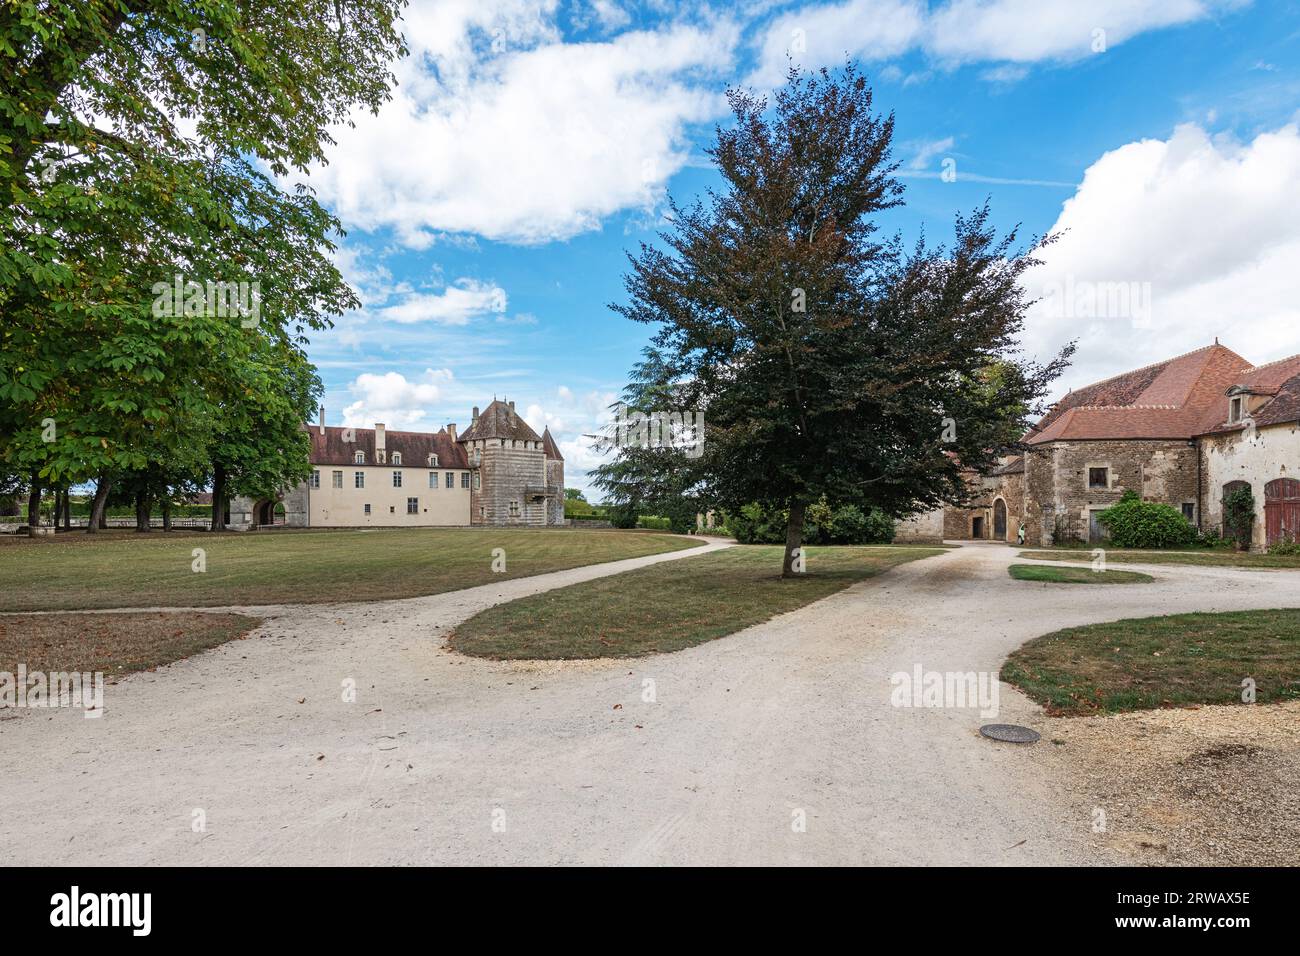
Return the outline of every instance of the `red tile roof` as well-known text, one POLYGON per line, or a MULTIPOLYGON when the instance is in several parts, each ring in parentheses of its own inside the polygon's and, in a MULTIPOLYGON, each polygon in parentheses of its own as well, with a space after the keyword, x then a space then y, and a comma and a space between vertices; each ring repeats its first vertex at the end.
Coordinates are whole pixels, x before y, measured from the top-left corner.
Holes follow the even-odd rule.
MULTIPOLYGON (((428 455, 437 454, 438 467, 467 468, 469 464, 464 448, 452 440, 445 428, 435 433, 397 431, 385 429, 386 463, 391 463, 393 452, 401 452, 403 467, 428 467, 428 455)), ((323 435, 319 425, 305 426, 312 440, 311 463, 315 465, 353 465, 356 451, 365 452, 365 465, 378 464, 375 457, 375 430, 371 428, 348 428, 326 425, 323 435)))
POLYGON ((1212 429, 1227 417, 1225 392, 1251 368, 1250 362, 1218 343, 1075 390, 1059 401, 1024 439, 1029 445, 1061 440, 1132 439, 1189 439, 1212 429))

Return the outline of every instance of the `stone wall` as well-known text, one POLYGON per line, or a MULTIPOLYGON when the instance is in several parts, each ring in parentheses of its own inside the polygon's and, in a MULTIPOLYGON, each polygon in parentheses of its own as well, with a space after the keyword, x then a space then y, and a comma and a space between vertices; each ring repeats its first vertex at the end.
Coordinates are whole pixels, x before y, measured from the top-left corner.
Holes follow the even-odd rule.
POLYGON ((546 459, 546 468, 547 484, 555 489, 555 497, 548 499, 548 517, 547 524, 560 526, 565 524, 564 505, 564 461, 556 459, 546 459))
POLYGON ((1028 544, 1053 544, 1059 531, 1063 538, 1073 535, 1088 541, 1093 514, 1118 502, 1126 490, 1135 490, 1145 499, 1179 507, 1197 502, 1198 452, 1191 442, 1179 440, 1117 440, 1099 441, 1056 442, 1036 447, 1026 461, 1025 504, 1028 544), (1089 486, 1090 468, 1108 468, 1108 481, 1104 487, 1089 486))
POLYGON ((1300 427, 1293 423, 1257 429, 1253 442, 1240 431, 1205 437, 1201 444, 1204 497, 1204 530, 1222 530, 1222 505, 1223 485, 1240 480, 1250 483, 1256 504, 1256 518, 1252 535, 1252 549, 1259 550, 1265 548, 1265 485, 1276 478, 1300 478, 1300 427))
POLYGON ((945 525, 945 509, 939 508, 909 518, 896 521, 894 543, 940 543, 944 537, 945 525))
POLYGON ((541 487, 547 483, 546 459, 541 449, 514 448, 494 446, 491 441, 483 450, 480 471, 480 489, 471 497, 473 523, 491 526, 545 526, 548 522, 547 499, 534 500, 525 493, 525 487, 541 487))

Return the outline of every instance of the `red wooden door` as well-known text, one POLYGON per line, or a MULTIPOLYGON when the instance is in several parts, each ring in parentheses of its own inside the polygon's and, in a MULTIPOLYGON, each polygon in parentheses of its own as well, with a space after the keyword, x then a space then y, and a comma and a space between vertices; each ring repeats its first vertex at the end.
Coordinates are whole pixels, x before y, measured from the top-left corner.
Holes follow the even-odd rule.
POLYGON ((1289 478, 1282 478, 1269 482, 1265 487, 1265 508, 1266 542, 1268 546, 1280 541, 1300 539, 1300 480, 1289 478))

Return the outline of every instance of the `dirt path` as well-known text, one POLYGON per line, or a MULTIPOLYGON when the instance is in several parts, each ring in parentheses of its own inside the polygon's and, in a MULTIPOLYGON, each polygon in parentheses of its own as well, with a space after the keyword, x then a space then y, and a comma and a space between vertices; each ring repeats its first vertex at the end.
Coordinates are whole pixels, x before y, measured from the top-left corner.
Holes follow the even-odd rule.
MULTIPOLYGON (((0 834, 12 863, 214 864, 575 863, 1064 863, 1096 860, 1088 819, 1048 771, 1043 749, 995 745, 978 737, 979 710, 892 707, 890 675, 898 671, 997 671, 1004 655, 1025 640, 1059 627, 1148 614, 1300 605, 1300 573, 1159 567, 1155 585, 1098 588, 1013 582, 1004 571, 1015 550, 977 544, 907 565, 766 624, 686 651, 633 661, 501 663, 461 657, 441 649, 446 629, 490 604, 648 563, 688 559, 705 548, 550 574, 419 599, 360 605, 287 607, 249 638, 109 688, 103 720, 68 711, 32 712, 0 725, 0 834), (355 703, 342 700, 348 680, 355 683, 355 703)), ((1041 724, 1038 707, 1003 686, 998 721, 1041 724)))

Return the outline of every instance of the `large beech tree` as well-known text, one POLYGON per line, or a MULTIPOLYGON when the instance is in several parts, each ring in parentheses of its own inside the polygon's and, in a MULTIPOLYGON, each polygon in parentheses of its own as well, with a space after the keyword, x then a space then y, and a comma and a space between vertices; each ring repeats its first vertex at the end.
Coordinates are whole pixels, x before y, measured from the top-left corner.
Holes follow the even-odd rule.
POLYGON ((39 489, 95 480, 97 518, 116 480, 137 483, 193 460, 196 446, 204 446, 212 470, 235 468, 240 486, 255 476, 268 487, 300 477, 307 460, 298 427, 311 413, 318 384, 302 352, 305 331, 326 328, 334 316, 359 304, 330 259, 339 224, 307 190, 284 190, 274 178, 324 161, 331 126, 348 122, 357 106, 376 110, 390 93, 392 60, 406 51, 396 21, 405 0, 0 0, 0 396, 0 462, 39 489), (207 309, 158 311, 154 288, 178 277, 198 282, 255 283, 261 288, 257 320, 207 309), (260 454, 267 467, 246 464, 260 454))
POLYGON ((807 505, 820 499, 878 507, 900 517, 966 497, 965 473, 988 467, 1023 434, 1049 384, 1065 368, 1072 346, 1044 366, 1022 359, 1014 346, 1027 305, 1019 278, 1036 262, 1030 252, 1014 250, 1015 232, 999 238, 989 224, 987 208, 959 217, 950 247, 880 240, 877 215, 903 202, 890 150, 894 119, 872 111, 872 91, 851 63, 840 71, 792 72, 771 103, 742 89, 728 92, 735 123, 719 129, 710 153, 723 184, 687 209, 671 205, 671 224, 657 245, 642 244, 625 279, 628 301, 611 307, 626 318, 659 326, 653 338, 661 380, 677 402, 705 413, 704 456, 688 464, 707 500, 734 509, 752 501, 789 511, 783 575, 792 575, 807 505))

